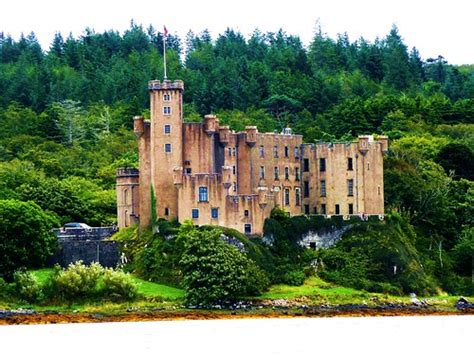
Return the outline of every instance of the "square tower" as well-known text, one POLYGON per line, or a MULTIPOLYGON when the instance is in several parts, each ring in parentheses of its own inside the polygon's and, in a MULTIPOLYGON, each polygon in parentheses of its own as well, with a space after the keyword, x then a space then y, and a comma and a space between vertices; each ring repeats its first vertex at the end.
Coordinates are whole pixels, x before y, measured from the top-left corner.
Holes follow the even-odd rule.
POLYGON ((182 96, 184 88, 183 82, 179 80, 175 81, 164 80, 163 82, 156 80, 149 82, 151 117, 151 135, 150 139, 151 157, 150 161, 151 169, 151 182, 152 190, 156 198, 156 216, 170 220, 178 217, 178 192, 174 185, 173 178, 173 172, 175 168, 182 168, 182 144, 183 103, 182 96))

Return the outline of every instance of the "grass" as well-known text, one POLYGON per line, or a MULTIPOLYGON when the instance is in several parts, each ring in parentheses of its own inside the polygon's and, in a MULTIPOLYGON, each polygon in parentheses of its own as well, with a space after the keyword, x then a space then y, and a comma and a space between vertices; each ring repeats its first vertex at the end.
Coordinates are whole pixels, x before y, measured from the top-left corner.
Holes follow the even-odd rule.
MULTIPOLYGON (((133 278, 138 288, 138 294, 145 298, 159 298, 172 301, 182 299, 184 296, 184 290, 144 280, 132 275, 132 279, 133 278)), ((31 272, 38 280, 41 285, 44 285, 48 279, 53 273, 53 269, 49 268, 42 268, 44 269, 32 270, 31 272)))

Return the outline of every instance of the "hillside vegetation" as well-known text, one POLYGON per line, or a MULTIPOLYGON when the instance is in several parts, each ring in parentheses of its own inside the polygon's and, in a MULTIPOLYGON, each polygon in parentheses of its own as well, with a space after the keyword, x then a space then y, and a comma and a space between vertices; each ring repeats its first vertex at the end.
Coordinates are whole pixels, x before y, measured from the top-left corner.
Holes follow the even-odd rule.
MULTIPOLYGON (((216 113, 223 123, 240 130, 247 124, 256 124, 261 131, 273 131, 290 125, 296 133, 302 133, 306 142, 349 140, 360 134, 387 134, 390 138, 390 151, 384 161, 386 211, 393 217, 379 227, 369 224, 352 229, 338 246, 316 257, 325 265, 322 277, 355 287, 385 290, 389 292, 408 292, 415 287, 420 292, 473 293, 472 281, 474 246, 473 210, 474 202, 474 66, 453 66, 442 56, 423 59, 415 48, 408 49, 395 25, 384 38, 371 42, 361 38, 353 41, 345 33, 331 39, 319 28, 306 49, 297 35, 289 35, 283 30, 273 33, 254 32, 248 39, 231 28, 213 39, 207 31, 197 34, 191 32, 183 39, 170 35, 168 39, 168 65, 170 78, 185 80, 185 120, 198 121, 203 114, 216 113)), ((115 169, 119 166, 137 166, 137 152, 131 117, 138 114, 149 116, 147 81, 162 76, 162 33, 133 23, 123 35, 113 30, 99 34, 87 28, 79 38, 57 34, 47 50, 42 50, 33 32, 16 41, 7 35, 0 36, 0 197, 10 209, 19 209, 22 201, 33 201, 30 209, 43 209, 44 226, 51 227, 75 220, 97 226, 115 222, 115 169)), ((274 270, 293 265, 292 274, 269 272, 269 281, 290 283, 301 279, 301 265, 294 261, 290 246, 281 245, 274 270)), ((0 231, 0 250, 34 248, 27 234, 18 234, 19 245, 10 245, 12 231, 5 228, 0 231)), ((171 282, 180 276, 172 273, 161 275, 151 256, 136 267, 171 282)), ((28 265, 28 259, 14 258, 0 270, 0 276, 10 278, 15 268, 28 265)), ((270 259, 261 254, 261 260, 252 259, 268 274, 270 259)), ((9 217, 1 210, 2 225, 9 217)))

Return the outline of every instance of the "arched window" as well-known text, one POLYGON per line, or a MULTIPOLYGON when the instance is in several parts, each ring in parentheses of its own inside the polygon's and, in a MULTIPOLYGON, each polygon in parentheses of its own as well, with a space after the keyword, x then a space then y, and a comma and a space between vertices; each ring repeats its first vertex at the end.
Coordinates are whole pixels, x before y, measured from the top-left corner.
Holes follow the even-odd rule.
POLYGON ((129 192, 127 188, 125 190, 124 188, 123 195, 123 203, 126 205, 130 204, 129 203, 128 198, 129 192))

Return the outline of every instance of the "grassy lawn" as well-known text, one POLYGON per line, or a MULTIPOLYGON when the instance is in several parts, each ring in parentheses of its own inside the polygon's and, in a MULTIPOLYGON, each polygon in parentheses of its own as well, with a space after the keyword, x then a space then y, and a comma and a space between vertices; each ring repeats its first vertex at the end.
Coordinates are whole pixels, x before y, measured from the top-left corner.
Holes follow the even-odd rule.
MULTIPOLYGON (((152 282, 146 281, 132 275, 132 279, 133 278, 138 287, 138 294, 143 297, 150 298, 158 297, 167 300, 176 300, 180 299, 184 297, 184 290, 152 282)), ((39 283, 43 285, 52 274, 54 269, 48 268, 39 269, 30 272, 38 279, 39 283)))

